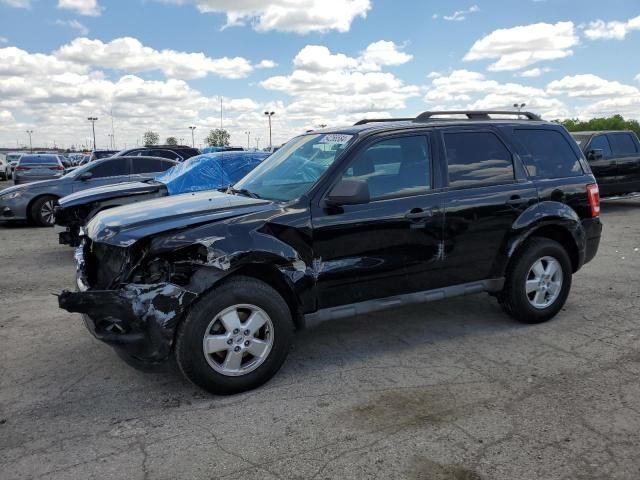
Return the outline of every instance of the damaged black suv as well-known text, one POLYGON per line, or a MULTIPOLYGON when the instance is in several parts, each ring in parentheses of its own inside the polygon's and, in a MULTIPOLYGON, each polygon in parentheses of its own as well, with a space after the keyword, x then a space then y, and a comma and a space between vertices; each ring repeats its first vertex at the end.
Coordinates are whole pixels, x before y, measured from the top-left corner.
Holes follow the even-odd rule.
POLYGON ((569 293, 573 274, 596 255, 601 233, 598 186, 580 149, 562 126, 543 121, 533 114, 508 112, 425 112, 414 119, 364 120, 351 127, 311 132, 293 139, 225 193, 212 191, 162 198, 102 211, 88 224, 76 254, 78 292, 63 291, 58 302, 66 311, 83 313, 89 331, 137 362, 161 362, 174 354, 183 373, 196 384, 214 393, 229 394, 253 388, 272 378, 282 364, 293 341, 293 331, 321 321, 478 292, 493 294, 508 313, 521 322, 545 322, 559 312, 569 293))

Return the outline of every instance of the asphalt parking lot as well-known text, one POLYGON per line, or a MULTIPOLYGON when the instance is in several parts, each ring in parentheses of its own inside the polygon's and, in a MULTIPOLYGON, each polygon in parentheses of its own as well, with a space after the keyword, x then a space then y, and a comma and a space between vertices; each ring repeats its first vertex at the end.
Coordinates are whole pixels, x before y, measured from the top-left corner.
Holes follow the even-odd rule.
POLYGON ((79 317, 58 309, 54 294, 73 285, 73 257, 71 248, 58 245, 55 230, 20 226, 0 227, 0 479, 53 478, 57 479, 292 478, 308 479, 395 478, 436 480, 521 479, 640 479, 640 199, 606 202, 601 206, 605 230, 598 257, 575 276, 573 288, 563 313, 549 323, 530 327, 512 322, 488 295, 474 296, 330 323, 298 334, 295 347, 280 373, 262 388, 237 396, 215 397, 195 388, 171 367, 160 373, 141 373, 124 364, 110 348, 89 336, 79 317))

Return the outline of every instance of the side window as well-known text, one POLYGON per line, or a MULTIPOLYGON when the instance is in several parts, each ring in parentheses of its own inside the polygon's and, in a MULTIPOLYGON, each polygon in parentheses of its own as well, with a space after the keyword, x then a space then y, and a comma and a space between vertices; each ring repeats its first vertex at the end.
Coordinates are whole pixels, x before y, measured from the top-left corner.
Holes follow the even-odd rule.
POLYGON ((603 151, 603 157, 610 157, 612 154, 612 150, 606 135, 596 135, 592 140, 589 147, 589 150, 599 149, 603 151))
POLYGON ((90 170, 92 174, 92 178, 100 178, 125 175, 129 175, 129 159, 116 159, 112 160, 104 161, 98 164, 90 170))
POLYGON ((535 178, 558 178, 578 176, 582 175, 583 171, 578 157, 562 133, 555 130, 537 129, 514 129, 514 135, 520 145, 520 156, 526 166, 529 176, 535 178))
POLYGON ((515 177, 511 154, 497 136, 490 132, 460 132, 456 133, 444 133, 444 139, 449 177, 449 186, 455 188, 464 188, 495 184, 510 183, 514 181, 515 177))
POLYGON ((611 140, 613 151, 616 155, 632 155, 637 153, 636 145, 633 138, 631 134, 625 133, 618 133, 614 134, 610 134, 609 136, 611 140))
POLYGON ((352 178, 361 179, 367 182, 372 200, 376 200, 415 195, 425 193, 431 189, 431 170, 428 140, 426 136, 413 136, 411 137, 400 137, 378 142, 370 146, 358 155, 349 167, 343 174, 343 178, 352 178))
POLYGON ((182 160, 182 158, 176 153, 172 151, 168 150, 159 149, 149 150, 149 155, 152 156, 170 159, 173 160, 182 160))
POLYGON ((163 164, 162 160, 158 159, 147 158, 141 157, 142 158, 132 159, 132 174, 142 174, 147 173, 158 172, 163 171, 162 164, 163 164))

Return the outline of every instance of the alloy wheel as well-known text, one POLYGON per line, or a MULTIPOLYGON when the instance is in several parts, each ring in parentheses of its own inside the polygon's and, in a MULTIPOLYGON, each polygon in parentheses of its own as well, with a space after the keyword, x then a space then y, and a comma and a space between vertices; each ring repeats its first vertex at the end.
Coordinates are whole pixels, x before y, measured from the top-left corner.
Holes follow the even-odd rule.
POLYGON ((537 309, 543 309, 548 307, 554 303, 560 295, 562 289, 563 279, 563 272, 561 264, 556 258, 549 256, 544 256, 533 263, 527 275, 525 291, 530 304, 537 309))
POLYGON ((53 200, 48 200, 42 204, 40 212, 41 217, 44 223, 48 225, 53 225, 55 219, 54 215, 55 201, 53 200))

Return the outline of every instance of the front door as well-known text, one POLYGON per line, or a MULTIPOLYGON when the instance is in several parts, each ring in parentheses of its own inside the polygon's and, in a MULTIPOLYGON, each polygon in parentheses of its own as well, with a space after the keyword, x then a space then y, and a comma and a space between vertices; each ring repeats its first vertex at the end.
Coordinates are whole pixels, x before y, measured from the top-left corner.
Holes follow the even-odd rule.
POLYGON ((325 308, 432 288, 439 284, 439 254, 441 250, 443 222, 442 207, 442 193, 434 191, 431 148, 429 136, 413 134, 373 140, 357 152, 338 177, 365 180, 368 186, 371 199, 369 203, 316 209, 312 215, 314 256, 316 260, 318 308, 325 308))
POLYGON ((593 173, 597 180, 600 190, 601 195, 607 195, 615 193, 615 186, 617 182, 617 163, 611 146, 609 140, 605 134, 594 135, 587 149, 587 159, 593 173), (595 150, 602 150, 602 158, 595 158, 591 152, 595 150))
POLYGON ((635 135, 629 132, 616 133, 608 134, 616 159, 617 167, 617 192, 622 194, 636 192, 640 192, 640 152, 635 135))

